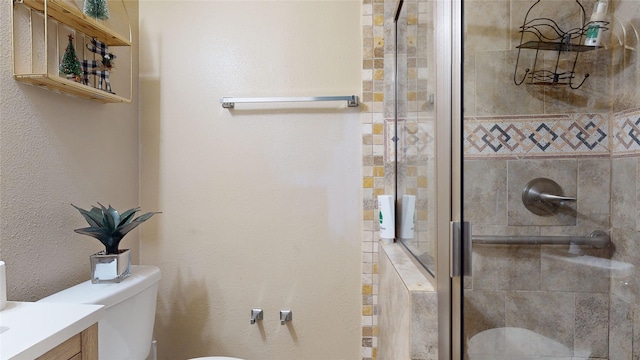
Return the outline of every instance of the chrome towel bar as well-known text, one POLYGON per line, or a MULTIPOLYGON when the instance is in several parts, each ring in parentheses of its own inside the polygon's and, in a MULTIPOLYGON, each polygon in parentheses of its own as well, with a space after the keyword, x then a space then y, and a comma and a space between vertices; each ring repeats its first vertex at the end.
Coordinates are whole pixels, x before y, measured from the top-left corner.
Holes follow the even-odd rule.
POLYGON ((355 95, 350 95, 348 96, 329 96, 307 97, 270 97, 248 98, 244 98, 224 97, 219 100, 223 108, 234 108, 235 103, 260 103, 283 102, 306 102, 329 101, 347 101, 347 107, 359 107, 359 98, 355 95))
POLYGON ((590 245, 597 248, 602 248, 607 246, 610 242, 610 237, 606 232, 597 230, 592 232, 589 236, 506 236, 484 235, 472 235, 472 243, 489 244, 512 245, 568 245, 572 244, 581 245, 590 245))

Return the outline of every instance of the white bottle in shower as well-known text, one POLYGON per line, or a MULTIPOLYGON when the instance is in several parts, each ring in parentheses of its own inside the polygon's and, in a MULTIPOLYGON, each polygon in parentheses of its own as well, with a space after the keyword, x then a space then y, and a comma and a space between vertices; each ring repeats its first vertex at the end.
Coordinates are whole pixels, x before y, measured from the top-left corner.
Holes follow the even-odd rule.
POLYGON ((380 232, 380 238, 383 243, 392 243, 395 237, 395 220, 394 199, 392 195, 378 195, 378 216, 380 232))
POLYGON ((415 205, 416 199, 415 195, 403 195, 402 200, 402 205, 400 233, 400 239, 414 239, 415 215, 415 205))
POLYGON ((591 14, 590 22, 587 28, 586 32, 586 36, 585 45, 590 46, 599 46, 601 42, 602 37, 602 33, 606 30, 607 20, 607 12, 608 4, 606 0, 600 0, 595 3, 592 15, 591 14))

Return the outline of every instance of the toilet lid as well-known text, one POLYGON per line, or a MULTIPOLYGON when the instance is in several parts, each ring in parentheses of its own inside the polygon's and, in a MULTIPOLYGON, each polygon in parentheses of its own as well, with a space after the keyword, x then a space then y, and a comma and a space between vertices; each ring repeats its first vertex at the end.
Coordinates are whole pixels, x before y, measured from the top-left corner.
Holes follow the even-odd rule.
POLYGON ((533 359, 559 357, 573 358, 578 352, 580 357, 589 358, 590 354, 589 349, 570 349, 557 341, 549 338, 527 329, 511 327, 503 327, 501 328, 495 328, 483 331, 477 334, 467 341, 467 352, 470 360, 481 359, 501 360, 522 359, 533 359))

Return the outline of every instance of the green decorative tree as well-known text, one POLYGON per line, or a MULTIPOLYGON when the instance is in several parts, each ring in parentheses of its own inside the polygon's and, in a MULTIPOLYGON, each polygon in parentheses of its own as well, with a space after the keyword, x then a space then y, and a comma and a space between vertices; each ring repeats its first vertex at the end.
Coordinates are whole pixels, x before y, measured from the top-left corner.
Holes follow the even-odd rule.
POLYGON ((75 81, 79 81, 82 74, 82 69, 73 44, 73 37, 70 33, 69 37, 69 41, 64 54, 61 60, 59 67, 60 72, 66 75, 66 77, 74 80, 75 81))
POLYGON ((107 5, 107 0, 85 0, 84 5, 83 12, 87 15, 94 18, 98 19, 105 20, 109 18, 109 11, 107 5))

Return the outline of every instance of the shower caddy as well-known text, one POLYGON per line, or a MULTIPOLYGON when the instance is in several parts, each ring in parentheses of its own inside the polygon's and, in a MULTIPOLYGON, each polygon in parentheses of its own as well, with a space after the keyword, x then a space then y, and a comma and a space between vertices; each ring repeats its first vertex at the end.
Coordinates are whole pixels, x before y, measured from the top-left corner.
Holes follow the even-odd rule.
MULTIPOLYGON (((12 23, 12 46, 14 78, 18 81, 55 91, 65 93, 103 103, 130 103, 133 85, 132 70, 133 61, 131 48, 132 32, 124 1, 121 0, 124 15, 121 20, 128 28, 128 37, 120 34, 103 23, 86 15, 72 2, 65 0, 13 0, 12 23), (119 71, 128 71, 129 93, 122 96, 61 77, 58 70, 63 47, 70 32, 81 46, 74 46, 80 51, 85 51, 85 45, 92 39, 96 39, 110 47, 129 48, 128 64, 122 63, 128 61, 126 56, 118 56, 119 71)), ((82 56, 78 54, 82 61, 82 56)))
MULTIPOLYGON (((579 8, 582 20, 580 27, 572 28, 566 31, 562 30, 558 24, 552 19, 544 17, 529 19, 530 11, 542 1, 537 0, 528 10, 519 32, 521 33, 520 44, 516 47, 518 52, 514 74, 514 83, 519 86, 529 79, 527 84, 538 85, 567 85, 572 89, 579 89, 590 75, 585 74, 581 82, 576 86, 574 81, 576 64, 580 53, 597 49, 603 47, 582 45, 587 30, 592 21, 586 22, 586 15, 585 10, 581 3, 577 0, 575 2, 579 8), (532 68, 526 68, 523 77, 518 81, 518 71, 522 49, 536 50, 532 68), (541 50, 557 52, 554 65, 546 70, 538 59, 541 50), (572 70, 563 71, 560 67, 561 54, 572 53, 573 57, 568 67, 572 70), (525 33, 533 34, 537 40, 524 42, 525 33)), ((607 27, 602 27, 601 31, 607 31, 607 27)), ((607 26, 610 22, 602 22, 607 26)))

